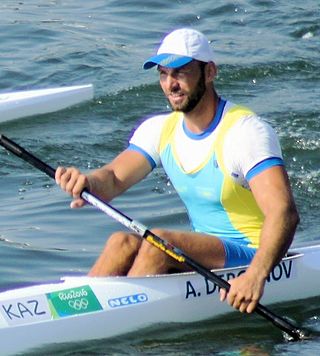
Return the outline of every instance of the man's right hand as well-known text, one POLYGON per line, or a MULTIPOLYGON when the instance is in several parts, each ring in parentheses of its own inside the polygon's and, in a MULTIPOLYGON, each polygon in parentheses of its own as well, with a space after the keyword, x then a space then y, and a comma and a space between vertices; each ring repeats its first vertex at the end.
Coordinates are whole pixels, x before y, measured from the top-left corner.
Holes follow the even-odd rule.
POLYGON ((62 167, 58 167, 56 171, 55 178, 57 184, 65 191, 73 197, 73 200, 70 205, 71 208, 80 208, 86 204, 85 200, 82 199, 80 195, 84 189, 90 190, 90 185, 88 177, 84 174, 80 172, 77 168, 73 167, 67 167, 69 168, 62 167))

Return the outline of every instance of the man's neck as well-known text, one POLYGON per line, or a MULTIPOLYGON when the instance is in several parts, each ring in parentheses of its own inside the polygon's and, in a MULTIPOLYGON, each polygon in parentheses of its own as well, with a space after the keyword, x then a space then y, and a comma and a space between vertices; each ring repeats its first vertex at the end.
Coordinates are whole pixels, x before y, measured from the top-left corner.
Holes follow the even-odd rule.
POLYGON ((184 118, 186 126, 190 131, 196 134, 202 133, 210 125, 213 120, 215 116, 219 100, 218 101, 218 96, 214 89, 210 90, 207 90, 202 98, 196 107, 190 112, 184 114, 184 118))

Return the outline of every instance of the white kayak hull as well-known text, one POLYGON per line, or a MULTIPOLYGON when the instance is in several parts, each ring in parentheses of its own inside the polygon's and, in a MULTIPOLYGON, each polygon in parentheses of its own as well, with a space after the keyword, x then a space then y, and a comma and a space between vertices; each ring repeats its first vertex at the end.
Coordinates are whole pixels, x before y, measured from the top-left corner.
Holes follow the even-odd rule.
POLYGON ((84 101, 91 100, 93 97, 93 85, 91 84, 84 85, 70 86, 54 88, 12 92, 6 93, 0 93, 0 123, 24 117, 54 112, 80 103, 84 101))
MULTIPOLYGON (((104 278, 76 277, 65 277, 58 283, 44 284, 11 290, 0 293, 0 337, 1 353, 7 355, 28 350, 50 344, 83 341, 113 337, 161 323, 199 321, 223 315, 235 311, 228 304, 219 302, 218 286, 195 273, 183 273, 170 275, 152 276, 141 278, 114 277, 104 278)), ((267 305, 318 296, 320 292, 320 245, 292 249, 294 255, 286 258, 274 269, 266 286, 262 304, 267 305)), ((234 277, 244 272, 245 267, 217 270, 216 273, 226 279, 234 277)))

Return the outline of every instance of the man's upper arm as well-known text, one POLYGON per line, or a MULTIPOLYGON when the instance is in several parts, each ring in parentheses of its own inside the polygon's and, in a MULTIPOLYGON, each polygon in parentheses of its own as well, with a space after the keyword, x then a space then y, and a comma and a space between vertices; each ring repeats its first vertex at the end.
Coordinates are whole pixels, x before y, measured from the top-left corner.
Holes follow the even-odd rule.
POLYGON ((136 183, 142 180, 145 176, 151 172, 152 168, 151 164, 145 156, 141 153, 137 151, 127 149, 121 153, 108 165, 108 169, 112 170, 115 179, 115 183, 119 191, 123 191, 127 189, 136 183))
POLYGON ((249 181, 249 185, 254 196, 258 204, 264 215, 284 209, 287 209, 295 205, 287 173, 284 167, 279 165, 280 166, 273 166, 263 171, 255 176, 249 181))

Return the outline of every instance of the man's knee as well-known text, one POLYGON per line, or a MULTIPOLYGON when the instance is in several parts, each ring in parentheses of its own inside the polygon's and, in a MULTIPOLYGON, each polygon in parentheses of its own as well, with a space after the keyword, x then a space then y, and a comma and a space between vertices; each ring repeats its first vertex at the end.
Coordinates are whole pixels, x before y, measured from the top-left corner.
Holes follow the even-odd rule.
MULTIPOLYGON (((170 259, 168 255, 158 247, 153 245, 153 244, 148 241, 144 240, 141 244, 141 246, 139 250, 139 257, 143 260, 147 260, 145 259, 161 262, 159 261, 165 262, 169 260, 167 259, 170 259)), ((157 229, 152 230, 152 232, 156 234, 158 236, 162 238, 163 234, 162 236, 161 233, 163 230, 157 229)))
POLYGON ((120 231, 113 233, 108 239, 106 243, 106 248, 118 249, 119 251, 123 249, 137 249, 139 248, 141 243, 141 239, 139 237, 129 233, 121 231, 120 231))

